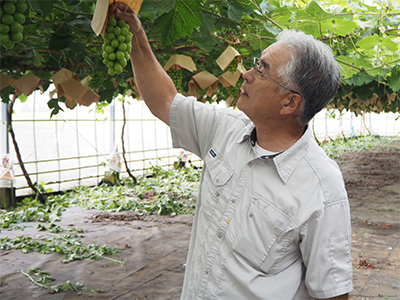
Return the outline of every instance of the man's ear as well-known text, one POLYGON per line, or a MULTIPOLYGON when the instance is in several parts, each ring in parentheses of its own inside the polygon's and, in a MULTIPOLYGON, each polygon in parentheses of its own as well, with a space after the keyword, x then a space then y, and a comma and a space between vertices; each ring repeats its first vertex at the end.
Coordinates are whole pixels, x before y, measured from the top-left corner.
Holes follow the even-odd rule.
POLYGON ((301 101, 302 100, 300 95, 292 93, 292 94, 289 95, 284 99, 283 104, 280 111, 281 115, 297 114, 300 111, 301 101))

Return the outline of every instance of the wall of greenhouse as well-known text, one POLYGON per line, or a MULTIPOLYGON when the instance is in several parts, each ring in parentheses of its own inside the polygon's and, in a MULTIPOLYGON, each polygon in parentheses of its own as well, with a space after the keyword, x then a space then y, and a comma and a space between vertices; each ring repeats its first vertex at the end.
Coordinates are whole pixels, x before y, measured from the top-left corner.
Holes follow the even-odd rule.
MULTIPOLYGON (((57 191, 66 190, 81 185, 98 185, 109 168, 106 164, 116 146, 121 154, 121 135, 123 124, 122 102, 116 98, 111 106, 105 107, 102 113, 97 111, 95 105, 88 107, 81 106, 71 110, 66 108, 57 115, 50 118, 50 110, 47 105, 48 95, 34 92, 24 104, 17 100, 14 106, 13 126, 23 161, 33 183, 43 183, 45 187, 57 191)), ((169 127, 152 115, 143 102, 127 98, 125 103, 126 119, 124 139, 125 153, 129 169, 136 176, 143 176, 149 174, 152 164, 171 169, 181 149, 173 149, 169 127)), ((348 112, 340 116, 339 112, 323 110, 317 115, 312 124, 315 136, 320 141, 335 138, 342 135, 349 136, 355 134, 356 136, 369 134, 385 136, 397 136, 400 132, 399 114, 367 114, 363 116, 356 116, 352 113, 348 112)), ((2 110, 0 124, 0 153, 10 153, 14 160, 15 181, 13 183, 17 196, 32 194, 16 158, 14 146, 10 136, 7 140, 6 115, 6 104, 1 104, 2 110)), ((188 153, 188 158, 193 164, 201 166, 201 160, 193 154, 188 153)), ((128 176, 123 165, 121 177, 128 176)), ((224 103, 212 104, 224 107, 224 103)))

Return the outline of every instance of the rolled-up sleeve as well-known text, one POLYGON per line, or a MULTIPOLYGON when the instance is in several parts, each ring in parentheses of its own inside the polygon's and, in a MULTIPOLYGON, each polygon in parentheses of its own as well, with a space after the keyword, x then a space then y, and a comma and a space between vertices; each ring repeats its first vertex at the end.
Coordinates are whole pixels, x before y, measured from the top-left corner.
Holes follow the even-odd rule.
POLYGON ((348 293, 353 289, 352 280, 352 269, 350 248, 351 246, 351 229, 349 204, 347 199, 335 203, 326 205, 325 209, 319 214, 314 216, 301 230, 302 239, 300 246, 304 263, 306 267, 305 283, 310 296, 316 298, 328 298, 337 296, 348 293))
POLYGON ((221 111, 214 105, 206 104, 199 102, 193 97, 185 97, 178 93, 174 98, 169 111, 169 121, 173 145, 174 148, 182 148, 195 154, 202 158, 204 153, 205 149, 201 149, 200 145, 208 145, 211 141, 216 126, 217 114, 221 111))

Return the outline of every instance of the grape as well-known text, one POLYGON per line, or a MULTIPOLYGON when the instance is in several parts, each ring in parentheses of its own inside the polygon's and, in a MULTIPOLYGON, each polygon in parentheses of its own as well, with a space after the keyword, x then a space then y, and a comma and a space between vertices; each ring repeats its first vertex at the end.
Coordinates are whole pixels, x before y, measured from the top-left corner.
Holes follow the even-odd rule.
POLYGON ((91 89, 94 90, 95 90, 102 86, 105 79, 102 73, 100 72, 96 72, 92 74, 91 79, 90 79, 88 84, 91 89))
POLYGON ((177 89, 181 89, 182 85, 182 78, 183 80, 182 70, 170 69, 169 72, 169 74, 174 84, 177 89))
POLYGON ((243 82, 243 79, 241 78, 240 77, 235 86, 230 86, 227 88, 230 94, 231 95, 237 100, 239 97, 240 90, 243 82))
POLYGON ((130 59, 129 54, 131 52, 132 48, 131 42, 133 37, 132 33, 129 32, 129 25, 122 20, 118 20, 118 22, 115 18, 109 17, 106 27, 106 33, 104 39, 104 44, 102 47, 102 57, 104 58, 103 62, 108 68, 108 74, 112 76, 119 74, 123 72, 123 68, 127 66, 127 61, 130 59))
POLYGON ((237 69, 238 65, 238 60, 236 56, 232 61, 228 67, 228 71, 232 73, 235 73, 237 69))
POLYGON ((1 15, 0 24, 0 43, 2 47, 7 49, 11 49, 16 45, 14 44, 22 41, 24 37, 23 34, 23 24, 25 23, 27 11, 27 7, 26 0, 4 0, 0 2, 0 17, 1 15))

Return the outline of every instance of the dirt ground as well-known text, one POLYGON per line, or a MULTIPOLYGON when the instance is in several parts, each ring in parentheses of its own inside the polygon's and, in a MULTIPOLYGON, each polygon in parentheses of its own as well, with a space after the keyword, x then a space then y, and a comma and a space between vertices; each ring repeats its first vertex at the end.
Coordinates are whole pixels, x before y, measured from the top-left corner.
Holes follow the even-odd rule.
MULTIPOLYGON (((88 230, 82 240, 86 243, 105 244, 109 246, 117 246, 121 249, 118 256, 126 263, 124 267, 111 263, 106 260, 96 261, 87 259, 66 264, 61 263, 62 257, 56 253, 45 255, 34 252, 23 254, 20 250, 0 251, 0 299, 66 299, 70 300, 75 299, 179 299, 183 278, 193 216, 161 217, 141 217, 126 213, 105 213, 85 210, 75 207, 67 209, 58 225, 64 228, 72 227, 88 230), (53 284, 68 281, 79 282, 91 289, 103 289, 103 293, 77 292, 69 291, 57 294, 51 294, 46 290, 37 286, 21 273, 37 267, 50 273, 55 280, 53 284)), ((354 289, 350 296, 350 300, 400 299, 400 195, 400 151, 377 151, 364 153, 345 153, 337 161, 343 172, 350 199, 353 231, 352 244, 352 259, 354 267, 354 289)), ((35 237, 39 233, 36 227, 38 223, 25 223, 28 227, 23 231, 1 231, 0 237, 13 237, 23 235, 35 237)))

